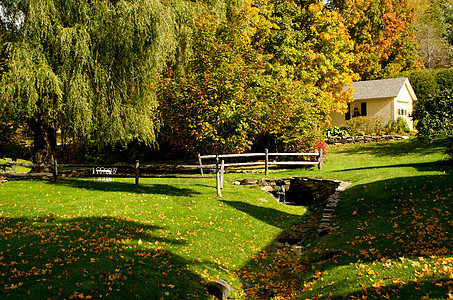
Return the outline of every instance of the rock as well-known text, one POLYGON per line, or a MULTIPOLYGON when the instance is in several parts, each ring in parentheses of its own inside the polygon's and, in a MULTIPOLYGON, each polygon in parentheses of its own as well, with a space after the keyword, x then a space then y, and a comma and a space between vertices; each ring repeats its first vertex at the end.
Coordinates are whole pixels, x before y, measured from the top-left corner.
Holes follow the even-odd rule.
POLYGON ((274 188, 271 186, 264 186, 260 189, 267 192, 274 192, 274 188))
POLYGON ((318 235, 323 236, 331 233, 332 232, 332 228, 328 227, 324 227, 322 228, 318 228, 317 231, 318 235))
POLYGON ((241 283, 244 289, 248 289, 253 287, 252 286, 250 283, 243 281, 241 283))
POLYGON ((335 249, 331 250, 327 252, 323 255, 323 259, 331 259, 335 257, 335 256, 339 256, 344 254, 344 250, 340 249, 335 249))
POLYGON ((257 180, 252 178, 246 178, 240 181, 242 185, 250 185, 257 184, 257 180))
POLYGON ((293 245, 292 247, 291 245, 291 250, 299 257, 301 257, 304 249, 304 247, 302 246, 297 245, 293 245))
POLYGON ((220 279, 219 280, 218 282, 209 281, 206 285, 208 293, 213 296, 220 300, 226 300, 229 296, 231 291, 231 287, 227 281, 220 279))

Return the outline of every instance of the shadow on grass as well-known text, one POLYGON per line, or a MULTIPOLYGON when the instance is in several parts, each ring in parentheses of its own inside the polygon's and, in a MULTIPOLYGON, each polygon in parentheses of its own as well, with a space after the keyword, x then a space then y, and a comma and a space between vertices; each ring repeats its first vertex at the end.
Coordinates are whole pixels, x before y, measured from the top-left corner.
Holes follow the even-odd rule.
POLYGON ((374 287, 366 289, 358 289, 355 291, 347 294, 337 295, 328 298, 332 300, 357 299, 365 299, 362 297, 366 297, 366 299, 444 299, 447 294, 444 289, 439 289, 439 286, 447 286, 448 284, 447 280, 438 279, 430 281, 428 278, 424 280, 419 280, 416 282, 411 281, 409 282, 402 282, 398 284, 393 284, 391 278, 383 282, 381 287, 374 287), (426 293, 420 295, 420 297, 414 297, 414 291, 426 291, 426 293), (424 295, 427 298, 422 298, 424 295))
MULTIPOLYGON (((422 272, 423 263, 418 267, 413 267, 407 259, 419 262, 421 258, 429 259, 433 257, 453 257, 453 237, 451 216, 453 213, 451 203, 453 196, 453 174, 449 172, 441 175, 419 176, 404 178, 396 178, 352 186, 343 193, 330 226, 339 228, 329 235, 317 238, 293 265, 281 267, 276 263, 284 254, 289 257, 288 262, 295 258, 288 247, 283 253, 271 253, 265 249, 256 258, 251 260, 238 271, 242 278, 255 286, 255 290, 268 286, 273 287, 276 295, 285 288, 294 287, 300 291, 306 289, 305 283, 314 281, 316 270, 326 274, 339 272, 343 278, 333 278, 332 283, 318 281, 308 294, 303 294, 301 299, 315 297, 320 294, 331 299, 361 299, 364 295, 371 299, 382 299, 378 292, 383 295, 390 294, 390 299, 394 299, 395 295, 402 295, 400 299, 419 298, 426 294, 434 297, 445 296, 448 291, 446 285, 435 285, 449 276, 439 272, 423 278, 418 283, 412 280, 416 279, 414 273, 422 272), (381 266, 377 273, 383 273, 374 277, 372 282, 363 274, 363 279, 347 281, 344 278, 356 278, 358 271, 354 266, 365 264, 371 266, 375 263, 381 266), (405 257, 407 269, 385 269, 382 262, 390 260, 393 268, 401 263, 401 257, 405 257), (333 258, 325 255, 333 249, 343 249, 346 254, 333 258), (372 283, 383 279, 382 286, 378 289, 373 288, 372 283), (282 276, 286 268, 294 272, 289 276, 282 276), (365 290, 356 290, 364 283, 365 290), (331 296, 327 295, 329 291, 335 292, 331 296), (323 290, 323 285, 327 288, 327 292, 323 290), (295 271, 300 267, 300 272, 295 271)), ((259 215, 269 213, 246 206, 248 212, 264 220, 270 219, 259 215)), ((269 294, 269 290, 263 290, 264 295, 269 294)))
POLYGON ((107 181, 108 182, 90 180, 70 179, 64 179, 66 180, 61 180, 57 183, 49 182, 47 183, 50 184, 64 185, 76 188, 90 190, 122 192, 126 192, 144 194, 155 194, 177 196, 192 196, 199 193, 192 189, 184 188, 180 188, 167 184, 141 184, 137 186, 133 182, 129 182, 107 181))
MULTIPOLYGON (((355 148, 354 153, 357 154, 361 153, 366 154, 370 154, 374 156, 381 157, 391 157, 406 156, 409 154, 426 155, 438 153, 443 151, 447 144, 447 139, 437 139, 431 142, 430 147, 427 147, 427 142, 422 141, 416 138, 412 138, 408 140, 402 140, 393 142, 375 143, 357 144, 353 145, 355 148)), ((340 153, 350 154, 350 151, 347 146, 345 149, 337 151, 340 153)))
POLYGON ((405 168, 410 167, 415 168, 417 171, 421 172, 438 171, 451 172, 451 168, 452 164, 446 161, 437 161, 439 162, 418 163, 410 164, 412 163, 404 164, 396 164, 380 166, 365 167, 345 169, 334 171, 335 173, 342 172, 352 171, 369 170, 379 169, 392 168, 405 168))
POLYGON ((165 249, 166 245, 175 247, 185 242, 156 236, 162 228, 118 218, 84 218, 66 219, 56 218, 52 214, 28 219, 22 218, 0 218, 0 232, 1 266, 0 279, 1 285, 0 298, 23 299, 45 299, 49 298, 68 299, 90 297, 94 298, 131 299, 141 298, 150 299, 209 299, 205 291, 202 278, 188 268, 193 263, 165 249))
POLYGON ((241 211, 255 218, 256 219, 278 228, 287 229, 288 224, 297 222, 298 221, 305 217, 303 216, 294 214, 290 214, 278 210, 273 208, 261 207, 238 201, 230 201, 223 200, 220 201, 232 207, 237 210, 241 211))
MULTIPOLYGON (((445 285, 435 285, 448 277, 440 272, 424 277, 418 282, 410 281, 416 279, 414 273, 423 273, 424 262, 418 266, 406 261, 407 271, 403 272, 395 266, 403 262, 402 258, 420 262, 420 258, 447 257, 453 256, 453 236, 451 218, 452 213, 451 200, 453 196, 453 173, 435 176, 421 176, 383 180, 354 186, 344 192, 335 220, 340 229, 323 239, 324 249, 343 249, 348 253, 332 260, 322 258, 325 252, 315 253, 311 250, 307 252, 302 261, 317 264, 317 268, 323 272, 352 264, 356 265, 364 263, 371 266, 376 262, 381 265, 383 261, 392 262, 391 267, 378 269, 379 273, 388 273, 390 280, 383 280, 382 287, 373 288, 366 277, 362 280, 368 289, 351 293, 350 295, 368 296, 373 299, 380 298, 376 291, 384 295, 389 294, 392 300, 397 294, 401 299, 420 298, 426 294, 430 297, 445 296, 448 291, 445 285), (402 282, 395 286, 393 282, 403 277, 402 282)), ((344 290, 344 282, 336 282, 332 286, 332 290, 344 290)), ((353 277, 358 271, 354 269, 354 274, 348 273, 343 275, 353 277)), ((336 295, 333 299, 341 299, 344 295, 336 295)), ((307 281, 313 273, 304 276, 307 281)), ((315 293, 320 293, 323 289, 317 288, 315 293)), ((375 279, 375 281, 382 280, 384 275, 375 279)), ((354 281, 356 286, 362 283, 354 281)))

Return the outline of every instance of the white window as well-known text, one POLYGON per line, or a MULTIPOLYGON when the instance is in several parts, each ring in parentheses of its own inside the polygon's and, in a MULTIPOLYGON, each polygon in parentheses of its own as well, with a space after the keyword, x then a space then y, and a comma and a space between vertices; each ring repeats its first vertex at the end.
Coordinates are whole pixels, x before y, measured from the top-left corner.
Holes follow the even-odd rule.
POLYGON ((406 109, 398 109, 398 112, 397 112, 399 116, 407 116, 408 114, 406 109))

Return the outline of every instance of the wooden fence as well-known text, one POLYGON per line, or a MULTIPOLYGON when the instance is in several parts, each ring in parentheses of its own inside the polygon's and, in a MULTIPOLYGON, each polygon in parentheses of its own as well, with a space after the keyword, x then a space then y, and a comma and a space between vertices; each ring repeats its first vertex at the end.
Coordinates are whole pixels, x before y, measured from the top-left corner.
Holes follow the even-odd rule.
POLYGON ((221 190, 223 187, 223 180, 225 167, 257 166, 264 166, 266 175, 268 175, 269 165, 302 165, 306 166, 313 165, 318 166, 319 170, 322 170, 323 164, 323 150, 317 151, 316 149, 314 153, 269 153, 267 149, 263 153, 228 154, 214 155, 202 155, 198 154, 198 158, 201 175, 203 175, 203 168, 215 168, 217 195, 222 198, 221 190), (275 157, 277 156, 293 156, 302 157, 306 156, 310 157, 314 157, 317 161, 270 161, 269 157, 275 157), (245 157, 262 157, 261 161, 234 163, 226 163, 224 159, 233 158, 243 158, 245 157), (203 164, 203 159, 215 159, 215 164, 203 164))
MULTIPOLYGON (((222 197, 221 190, 223 187, 223 181, 225 169, 227 167, 256 166, 264 166, 266 175, 268 176, 269 166, 274 165, 308 165, 317 166, 321 171, 323 166, 323 154, 322 149, 313 153, 269 153, 267 148, 264 153, 227 154, 215 155, 198 155, 198 165, 180 165, 178 169, 185 169, 189 168, 194 169, 200 168, 201 177, 205 177, 202 170, 206 168, 215 169, 217 196, 222 197), (315 161, 280 161, 270 160, 271 157, 276 157, 278 156, 293 156, 302 157, 307 156, 315 158, 315 161), (246 157, 261 157, 262 161, 243 162, 237 163, 231 162, 226 164, 225 159, 234 158, 244 158, 246 157), (215 160, 213 164, 203 164, 203 160, 215 160)), ((141 166, 138 160, 133 164, 123 165, 79 164, 58 164, 55 159, 53 165, 49 166, 44 166, 52 170, 52 174, 31 174, 27 177, 52 176, 55 182, 58 180, 59 172, 59 168, 87 168, 92 171, 89 176, 104 178, 112 178, 116 177, 131 178, 135 178, 135 184, 139 185, 139 178, 152 177, 163 177, 161 176, 148 176, 140 173, 140 169, 144 169, 153 166, 149 165, 141 166), (117 174, 119 169, 131 169, 134 171, 127 174, 117 174)), ((9 163, 0 163, 0 170, 7 171, 12 171, 14 167, 19 166, 34 168, 35 164, 25 163, 7 162, 9 163)), ((11 176, 15 173, 6 173, 11 176)), ((186 176, 190 178, 195 176, 186 176)))
MULTIPOLYGON (((0 168, 8 177, 37 178, 48 176, 53 177, 54 181, 57 181, 59 176, 62 176, 62 168, 83 169, 87 176, 104 179, 107 178, 135 178, 135 184, 138 185, 140 178, 171 177, 201 177, 198 175, 164 175, 144 174, 144 169, 156 167, 153 165, 140 165, 138 159, 135 164, 110 165, 102 164, 58 164, 56 160, 55 160, 53 165, 41 166, 46 167, 51 170, 51 173, 28 173, 26 174, 13 172, 15 167, 19 166, 32 168, 36 166, 35 164, 10 162, 6 163, 0 163, 0 168)), ((200 167, 197 165, 180 165, 176 166, 173 166, 173 169, 182 170, 192 169, 196 170, 200 167)), ((208 176, 200 176, 204 178, 208 176)))

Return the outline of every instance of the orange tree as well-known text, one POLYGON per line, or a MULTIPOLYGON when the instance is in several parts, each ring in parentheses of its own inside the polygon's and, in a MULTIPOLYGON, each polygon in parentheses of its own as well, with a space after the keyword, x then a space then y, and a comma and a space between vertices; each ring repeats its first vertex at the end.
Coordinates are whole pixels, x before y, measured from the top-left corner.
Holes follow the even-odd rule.
POLYGON ((184 150, 190 153, 203 152, 243 152, 249 148, 257 129, 259 104, 255 103, 248 90, 248 86, 253 69, 252 53, 247 38, 244 13, 231 7, 226 19, 221 20, 219 16, 204 9, 199 17, 195 18, 194 32, 191 38, 191 53, 186 58, 186 62, 176 68, 169 70, 162 82, 160 90, 160 107, 163 123, 161 138, 171 144, 174 148, 184 150))
POLYGON ((322 126, 328 123, 330 112, 344 110, 352 99, 352 91, 342 91, 343 85, 351 85, 354 74, 350 66, 353 60, 353 45, 338 13, 325 10, 321 2, 312 4, 278 0, 257 2, 245 1, 243 7, 229 6, 225 15, 202 11, 201 17, 195 19, 194 31, 191 37, 191 54, 184 57, 179 64, 168 71, 160 89, 160 107, 163 123, 161 137, 177 148, 192 152, 242 152, 250 148, 258 136, 272 136, 288 149, 295 150, 312 145, 321 131, 322 126))
POLYGON ((354 49, 356 60, 354 64, 354 70, 361 75, 361 79, 365 80, 379 78, 403 71, 414 69, 421 67, 421 63, 418 56, 418 47, 415 37, 415 29, 413 25, 415 18, 415 6, 411 1, 405 0, 332 0, 332 6, 340 11, 351 37, 355 44, 354 49))

